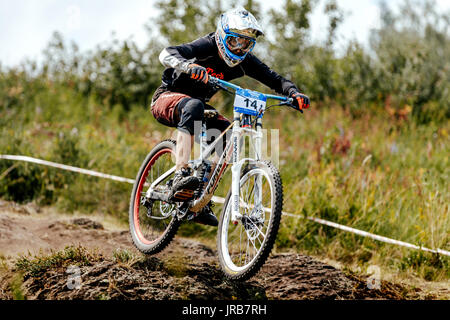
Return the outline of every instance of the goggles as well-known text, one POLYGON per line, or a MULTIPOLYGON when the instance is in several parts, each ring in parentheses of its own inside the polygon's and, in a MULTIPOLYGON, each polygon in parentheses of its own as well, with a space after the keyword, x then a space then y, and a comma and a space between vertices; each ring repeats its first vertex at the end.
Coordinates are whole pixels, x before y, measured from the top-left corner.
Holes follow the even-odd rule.
POLYGON ((256 41, 255 39, 237 34, 235 33, 227 33, 225 37, 224 41, 228 49, 229 50, 234 54, 238 56, 243 56, 249 52, 254 48, 256 41))

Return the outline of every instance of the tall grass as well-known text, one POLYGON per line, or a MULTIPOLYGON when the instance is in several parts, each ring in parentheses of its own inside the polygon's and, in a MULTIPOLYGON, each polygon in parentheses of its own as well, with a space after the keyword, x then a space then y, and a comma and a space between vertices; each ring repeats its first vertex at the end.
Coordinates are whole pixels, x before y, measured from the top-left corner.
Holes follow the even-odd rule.
MULTIPOLYGON (((413 122, 391 118, 389 114, 369 114, 359 119, 351 119, 341 107, 310 112, 300 121, 290 121, 289 133, 281 140, 282 156, 285 162, 281 169, 286 192, 285 210, 311 216, 319 217, 366 231, 432 248, 450 249, 449 229, 450 217, 448 209, 449 193, 447 182, 449 173, 448 160, 449 151, 448 138, 449 124, 418 126, 413 122)), ((405 271, 410 252, 393 246, 379 243, 300 219, 286 218, 278 242, 279 247, 289 247, 294 244, 298 249, 325 255, 334 259, 354 264, 379 263, 397 268, 400 264, 405 271)), ((428 256, 428 263, 437 268, 424 273, 417 263, 411 263, 419 274, 429 279, 439 279, 450 276, 447 258, 434 259, 428 256)))
MULTIPOLYGON (((445 122, 416 125, 408 116, 399 118, 392 114, 367 111, 362 117, 353 117, 341 106, 318 107, 307 111, 303 116, 291 110, 274 109, 265 116, 266 128, 280 128, 280 166, 285 192, 284 210, 301 215, 315 216, 374 233, 432 248, 450 249, 449 226, 450 226, 448 176, 449 136, 450 124, 445 122)), ((94 100, 84 98, 61 85, 51 92, 43 90, 18 108, 0 108, 0 154, 22 154, 134 179, 143 158, 157 142, 171 136, 171 130, 158 124, 147 110, 139 106, 132 106, 127 113, 119 106, 107 110, 94 100)), ((1 161, 0 175, 6 172, 0 181, 0 197, 24 202, 33 200, 45 205, 54 205, 65 211, 102 212, 126 221, 131 185, 59 171, 55 169, 26 164, 17 165, 10 161, 1 161)), ((450 277, 447 258, 418 255, 410 251, 343 232, 302 219, 284 217, 276 247, 281 250, 294 247, 302 252, 321 255, 350 264, 378 264, 407 273, 412 271, 429 280, 437 280, 450 277)), ((182 230, 184 235, 213 237, 215 233, 211 228, 193 225, 182 230)), ((227 189, 225 183, 218 193, 225 197, 227 189)))

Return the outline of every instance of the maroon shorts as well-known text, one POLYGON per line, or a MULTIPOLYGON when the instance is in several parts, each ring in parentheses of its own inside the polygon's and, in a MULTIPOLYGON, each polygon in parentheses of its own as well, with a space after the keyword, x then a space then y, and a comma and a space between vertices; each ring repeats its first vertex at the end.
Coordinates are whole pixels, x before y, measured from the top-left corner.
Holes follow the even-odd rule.
POLYGON ((177 127, 179 120, 179 113, 177 107, 182 100, 186 98, 190 98, 190 96, 181 93, 171 92, 168 91, 161 94, 159 96, 154 102, 152 100, 151 111, 156 120, 161 123, 167 126, 173 127, 177 127))
MULTIPOLYGON (((170 91, 166 91, 160 94, 156 93, 151 106, 151 112, 157 121, 167 126, 174 127, 179 127, 179 124, 184 124, 184 119, 182 119, 183 112, 182 107, 186 101, 193 98, 185 94, 170 91)), ((213 128, 219 129, 222 133, 230 126, 231 122, 226 118, 220 114, 215 118, 206 120, 206 125, 208 129, 213 128)), ((212 106, 205 104, 204 108, 211 110, 211 109, 215 110, 212 106)))

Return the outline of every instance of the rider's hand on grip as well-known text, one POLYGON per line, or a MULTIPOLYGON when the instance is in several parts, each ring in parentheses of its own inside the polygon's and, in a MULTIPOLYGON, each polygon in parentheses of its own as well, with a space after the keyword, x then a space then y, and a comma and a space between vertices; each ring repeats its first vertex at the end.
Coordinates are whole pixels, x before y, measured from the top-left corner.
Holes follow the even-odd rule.
POLYGON ((296 108, 300 111, 302 112, 303 109, 308 109, 310 105, 310 98, 307 96, 295 90, 296 91, 292 91, 291 94, 290 94, 293 99, 293 103, 296 108))
POLYGON ((207 71, 206 68, 203 67, 197 64, 191 64, 189 65, 188 74, 189 74, 191 79, 207 84, 209 80, 209 76, 207 71))

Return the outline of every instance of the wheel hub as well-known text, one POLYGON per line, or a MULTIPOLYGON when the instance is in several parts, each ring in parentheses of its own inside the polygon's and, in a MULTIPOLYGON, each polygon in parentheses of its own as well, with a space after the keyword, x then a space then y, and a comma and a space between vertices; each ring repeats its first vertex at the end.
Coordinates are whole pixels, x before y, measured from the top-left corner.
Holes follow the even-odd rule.
POLYGON ((241 220, 245 230, 249 231, 254 230, 264 225, 264 220, 256 216, 248 216, 244 215, 241 220))

